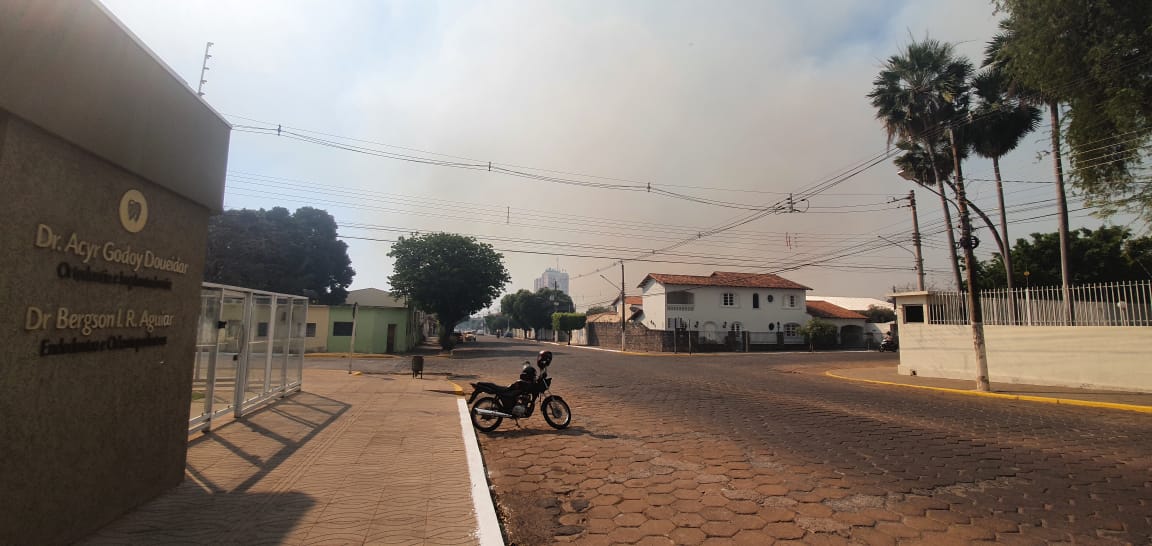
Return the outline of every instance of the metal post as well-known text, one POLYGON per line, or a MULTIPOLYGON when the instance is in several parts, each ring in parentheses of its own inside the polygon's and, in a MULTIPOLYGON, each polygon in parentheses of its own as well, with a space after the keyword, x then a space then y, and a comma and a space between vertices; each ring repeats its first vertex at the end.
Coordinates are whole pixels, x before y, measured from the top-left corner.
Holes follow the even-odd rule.
POLYGON ((974 348, 976 353, 977 373, 977 391, 988 392, 990 388, 981 303, 976 287, 974 276, 974 267, 976 263, 973 252, 976 242, 971 233, 971 226, 961 167, 961 163, 957 150, 957 145, 953 127, 949 127, 949 136, 952 143, 957 197, 960 209, 961 235, 960 244, 964 251, 969 321, 972 327, 974 348))
POLYGON ((354 352, 354 347, 356 328, 356 319, 358 304, 354 302, 352 312, 352 327, 350 341, 350 346, 348 352, 348 374, 352 374, 352 360, 354 352))
POLYGON ((197 90, 197 96, 203 96, 204 92, 202 91, 203 85, 206 81, 204 78, 206 69, 208 71, 208 60, 213 56, 208 53, 211 46, 214 45, 213 42, 207 42, 205 49, 204 57, 200 79, 197 90))
POLYGON ((925 278, 921 246, 921 238, 919 228, 915 196, 914 191, 910 190, 908 197, 912 213, 913 227, 913 241, 915 253, 918 288, 921 292, 925 290, 925 278))
POLYGON ((626 312, 625 291, 624 268, 624 261, 620 260, 621 274, 620 296, 621 316, 621 353, 626 350, 625 338, 626 324, 626 312))

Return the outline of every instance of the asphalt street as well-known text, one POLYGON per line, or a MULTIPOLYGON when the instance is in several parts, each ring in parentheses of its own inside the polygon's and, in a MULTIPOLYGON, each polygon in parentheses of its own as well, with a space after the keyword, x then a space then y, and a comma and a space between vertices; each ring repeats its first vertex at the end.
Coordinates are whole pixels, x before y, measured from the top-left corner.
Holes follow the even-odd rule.
MULTIPOLYGON (((1145 414, 959 396, 843 381, 822 375, 825 370, 896 365, 898 356, 886 353, 801 353, 669 356, 631 355, 483 337, 457 351, 454 359, 429 358, 426 373, 445 373, 466 389, 469 381, 513 382, 522 363, 544 348, 555 352, 553 392, 568 400, 574 415, 570 430, 552 431, 538 414, 517 424, 510 421, 480 439, 493 490, 511 544, 766 544, 790 541, 809 544, 941 544, 1152 543, 1152 423, 1145 414)), ((407 362, 374 363, 381 370, 407 362)))

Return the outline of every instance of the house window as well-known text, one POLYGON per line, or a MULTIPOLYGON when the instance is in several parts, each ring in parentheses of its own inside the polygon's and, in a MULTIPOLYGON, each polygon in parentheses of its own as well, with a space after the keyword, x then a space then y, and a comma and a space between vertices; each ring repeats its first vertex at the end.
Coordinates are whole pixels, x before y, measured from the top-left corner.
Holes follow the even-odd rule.
POLYGON ((353 323, 351 322, 333 322, 332 336, 337 337, 348 337, 352 335, 353 323))
POLYGON ((257 329, 257 337, 267 337, 269 324, 268 322, 259 322, 257 329))
POLYGON ((307 323, 305 330, 305 337, 316 337, 316 323, 307 323))
POLYGON ((904 323, 924 323, 924 307, 921 305, 903 305, 904 317, 904 323))
POLYGON ((667 293, 667 304, 672 305, 690 305, 694 304, 694 293, 683 291, 675 291, 667 293))
POLYGON ((785 308, 797 308, 797 297, 794 295, 788 295, 784 297, 783 303, 785 308))
POLYGON ((759 294, 757 293, 753 293, 752 300, 752 307, 755 308, 759 308, 760 304, 759 298, 759 294))
POLYGON ((797 323, 788 323, 783 326, 783 331, 785 336, 791 337, 795 337, 798 335, 798 331, 801 326, 797 323))
POLYGON ((731 326, 730 331, 738 336, 742 333, 742 326, 740 322, 733 322, 731 326))
POLYGON ((736 302, 735 293, 728 293, 723 293, 722 298, 722 306, 727 307, 736 307, 736 302))

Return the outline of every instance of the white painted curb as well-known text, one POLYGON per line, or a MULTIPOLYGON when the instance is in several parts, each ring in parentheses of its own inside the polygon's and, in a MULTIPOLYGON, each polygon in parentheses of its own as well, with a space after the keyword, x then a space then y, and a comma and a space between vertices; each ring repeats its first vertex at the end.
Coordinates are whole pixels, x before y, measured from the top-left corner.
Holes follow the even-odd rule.
POLYGON ((487 481, 486 473, 473 426, 470 419, 468 407, 463 398, 457 397, 463 437, 471 481, 471 492, 478 525, 477 538, 480 546, 501 546, 505 545, 487 481))

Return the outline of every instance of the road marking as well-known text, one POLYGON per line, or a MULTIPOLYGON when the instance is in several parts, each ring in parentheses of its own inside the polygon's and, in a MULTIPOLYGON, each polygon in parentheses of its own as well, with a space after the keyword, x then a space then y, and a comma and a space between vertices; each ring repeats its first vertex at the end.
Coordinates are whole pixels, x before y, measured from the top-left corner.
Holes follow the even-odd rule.
POLYGON ((1070 399, 1054 398, 1026 395, 1016 395, 940 387, 924 386, 849 377, 839 375, 827 370, 824 375, 831 377, 845 380, 885 385, 953 393, 977 396, 1063 405, 1112 409, 1145 413, 1152 413, 1152 406, 1144 406, 1105 402, 1098 402, 1070 399))
POLYGON ((490 492, 482 457, 470 418, 468 408, 463 398, 458 398, 458 405, 465 448, 471 481, 471 492, 478 525, 477 538, 480 546, 492 546, 505 544, 490 492))

